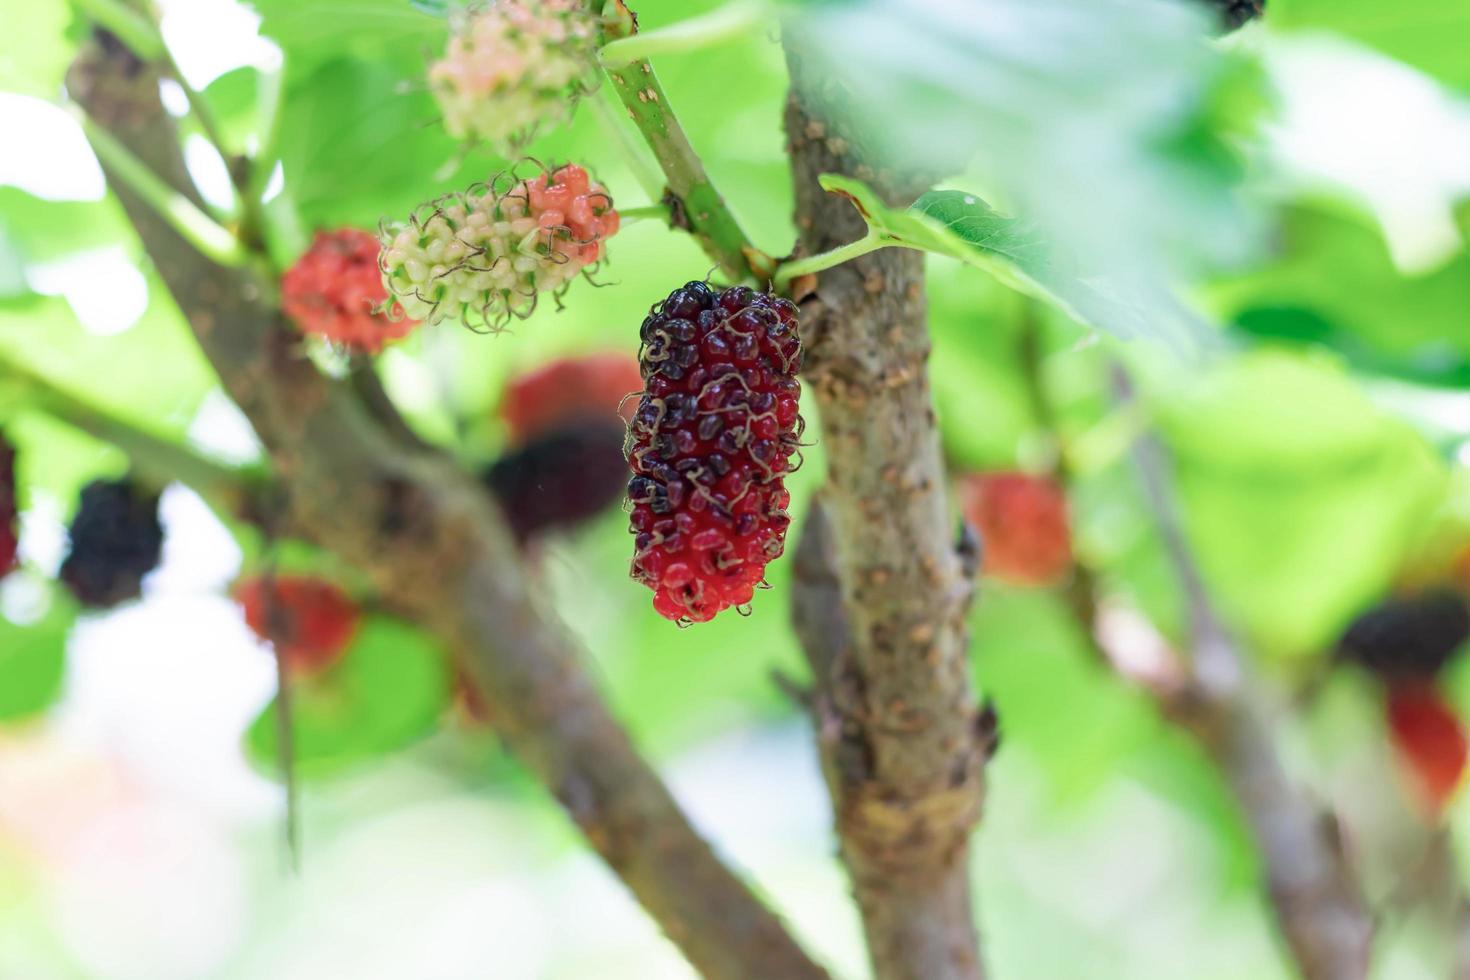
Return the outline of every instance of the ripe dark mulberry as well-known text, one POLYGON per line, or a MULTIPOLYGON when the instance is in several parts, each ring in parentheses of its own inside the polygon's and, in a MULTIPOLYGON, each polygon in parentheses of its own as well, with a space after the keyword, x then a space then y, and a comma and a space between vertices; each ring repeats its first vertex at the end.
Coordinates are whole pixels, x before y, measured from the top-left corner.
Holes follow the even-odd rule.
POLYGON ((1470 637, 1470 607, 1462 596, 1447 590, 1436 590, 1418 594, 1389 598, 1358 616, 1349 626, 1339 642, 1341 655, 1384 678, 1432 679, 1451 657, 1470 637))
POLYGON ((624 427, 614 418, 599 420, 583 419, 544 434, 495 461, 486 471, 482 480, 499 501, 517 541, 523 542, 547 530, 570 528, 598 514, 621 497, 628 478, 628 467, 621 452, 624 435, 624 427))
POLYGON ((784 479, 799 444, 801 421, 798 411, 801 354, 796 307, 792 302, 739 285, 718 292, 700 281, 678 288, 652 310, 641 327, 643 393, 629 430, 625 451, 634 474, 628 485, 635 550, 631 577, 654 590, 654 609, 665 617, 682 623, 707 621, 723 609, 749 603, 768 563, 781 555, 790 520, 784 479))
POLYGON ((0 577, 15 567, 18 547, 18 510, 15 473, 15 449, 0 437, 0 577))
POLYGON ((158 513, 159 495, 146 490, 127 479, 112 481, 95 480, 82 490, 78 509, 69 530, 70 550, 60 569, 60 579, 85 607, 108 608, 141 596, 141 579, 156 567, 161 557, 163 530, 158 513))
POLYGON ((576 420, 608 422, 622 414, 624 422, 630 421, 637 401, 627 396, 641 392, 642 382, 638 361, 631 355, 621 352, 602 352, 554 360, 534 370, 513 378, 507 386, 499 411, 510 431, 512 445, 522 445, 576 420))
POLYGON ((358 607, 344 591, 331 582, 307 576, 257 576, 239 581, 234 590, 234 598, 242 608, 247 625, 262 639, 274 643, 287 668, 297 674, 317 673, 338 661, 355 634, 359 619, 358 607))

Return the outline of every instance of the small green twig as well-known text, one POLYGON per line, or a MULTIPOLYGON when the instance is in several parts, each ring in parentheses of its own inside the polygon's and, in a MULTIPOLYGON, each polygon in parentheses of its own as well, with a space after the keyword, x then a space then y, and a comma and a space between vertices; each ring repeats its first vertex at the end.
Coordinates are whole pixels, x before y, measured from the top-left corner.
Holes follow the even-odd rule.
POLYGON ((763 0, 735 0, 715 10, 660 29, 637 33, 607 42, 599 52, 600 63, 608 70, 617 69, 658 54, 694 50, 737 37, 765 23, 771 15, 771 5, 763 0))
POLYGON ((639 143, 631 136, 610 99, 600 91, 586 100, 592 109, 599 124, 622 152, 626 164, 639 185, 650 198, 660 199, 665 192, 666 184, 657 164, 650 156, 646 147, 639 143))
POLYGON ((156 175, 103 127, 95 123, 78 110, 78 115, 88 140, 104 166, 135 193, 201 254, 224 267, 242 267, 250 260, 250 253, 232 233, 212 219, 187 198, 156 175))
MULTIPOLYGON (((774 260, 754 247, 707 174, 677 118, 648 60, 638 59, 618 68, 606 69, 612 86, 652 151, 667 180, 668 192, 672 198, 671 223, 690 231, 728 276, 766 280, 774 271, 774 260)), ((617 0, 619 11, 624 16, 616 22, 629 39, 637 36, 631 13, 617 0)))
POLYGON ((821 272, 884 247, 904 244, 888 238, 871 229, 864 237, 840 247, 815 255, 783 262, 776 270, 773 279, 777 288, 784 288, 796 277, 821 272))
POLYGON ((623 222, 629 222, 647 219, 669 220, 671 211, 667 204, 650 204, 641 206, 617 210, 619 217, 623 222))
POLYGON ((138 469, 161 483, 177 480, 191 487, 224 518, 236 519, 249 510, 249 503, 264 484, 263 474, 255 469, 232 467, 209 459, 182 445, 160 437, 92 405, 66 391, 30 368, 0 358, 0 380, 19 384, 28 397, 28 405, 58 420, 115 446, 127 454, 138 469))
POLYGON ((72 0, 77 9, 117 38, 140 59, 146 61, 156 61, 166 56, 166 48, 160 31, 148 18, 121 0, 72 0))

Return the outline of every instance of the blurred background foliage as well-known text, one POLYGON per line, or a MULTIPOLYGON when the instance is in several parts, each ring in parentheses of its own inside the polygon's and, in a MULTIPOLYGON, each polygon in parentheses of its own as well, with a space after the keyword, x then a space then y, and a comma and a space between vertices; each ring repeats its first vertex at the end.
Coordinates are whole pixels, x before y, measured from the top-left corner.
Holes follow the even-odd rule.
MULTIPOLYGON (((1108 300, 1100 325, 1141 340, 1121 343, 952 259, 930 258, 931 370, 946 451, 956 473, 1067 466, 1076 552, 1105 597, 1151 622, 1137 643, 1187 644, 1183 598, 1126 452, 1135 435, 1155 429, 1169 449, 1191 543, 1228 625, 1284 692, 1316 691, 1283 740, 1290 764, 1340 805, 1366 853, 1402 854, 1415 825, 1388 762, 1373 691, 1352 675, 1327 677, 1328 650, 1351 617, 1470 540, 1470 102, 1470 9, 1460 0, 1272 0, 1268 22, 1211 44, 1201 38, 1208 14, 1181 0, 923 2, 804 5, 800 20, 869 108, 877 132, 949 169, 945 182, 1036 223, 1067 272, 1108 300), (1121 403, 1110 377, 1122 363, 1139 396, 1121 403), (1337 90, 1364 101, 1313 114, 1337 90)), ((269 549, 252 527, 218 522, 185 490, 164 497, 169 549, 141 604, 84 617, 51 584, 80 487, 127 470, 127 456, 47 415, 31 387, 0 367, 0 417, 19 454, 24 566, 0 590, 0 975, 23 977, 460 976, 494 944, 503 977, 687 977, 687 969, 578 846, 563 820, 453 699, 451 679, 434 639, 377 613, 342 666, 297 699, 307 871, 293 883, 276 874, 273 674, 222 594, 239 569, 259 566, 269 549), (133 894, 153 896, 153 917, 130 909, 133 894), (403 882, 399 906, 377 893, 403 882)), ((1064 589, 1028 589, 986 580, 971 620, 977 680, 1003 721, 975 863, 987 953, 998 978, 1285 977, 1239 815, 1200 751, 1104 665, 1064 589)), ((808 733, 771 674, 804 672, 785 608, 790 561, 775 563, 753 611, 682 632, 658 617, 627 573, 626 517, 617 511, 535 545, 534 573, 593 659, 617 712, 708 828, 834 965, 859 976, 862 950, 832 854, 808 733)), ((0 44, 0 116, 11 136, 0 159, 0 359, 149 432, 234 465, 258 461, 258 446, 222 393, 59 100, 62 74, 83 31, 63 2, 48 0, 8 8, 0 44)), ((510 165, 443 134, 422 73, 445 39, 445 19, 405 0, 164 1, 164 33, 238 152, 275 138, 282 169, 268 189, 269 246, 284 267, 317 229, 401 219, 418 203, 510 165)), ((566 353, 635 347, 647 306, 710 264, 689 238, 643 220, 618 233, 602 276, 493 339, 442 324, 386 351, 375 368, 417 431, 481 468, 505 445, 496 409, 506 379, 566 353)), ((787 73, 774 30, 656 61, 666 90, 715 181, 760 247, 783 255, 794 237, 782 127, 787 73)), ((626 207, 646 203, 592 101, 562 130, 541 135, 528 157, 585 163, 626 207)), ((1387 918, 1378 976, 1442 975, 1412 917, 1387 918)), ((208 202, 231 221, 225 166, 186 117, 187 156, 208 202)), ((319 571, 371 596, 329 556, 290 542, 269 551, 281 568, 319 571)), ((641 0, 645 29, 714 8, 714 0, 641 0)), ((825 466, 819 443, 790 483, 798 522, 825 466)), ((1470 710, 1470 672, 1451 676, 1456 703, 1470 710)), ((337 354, 311 348, 326 370, 343 369, 337 354)))

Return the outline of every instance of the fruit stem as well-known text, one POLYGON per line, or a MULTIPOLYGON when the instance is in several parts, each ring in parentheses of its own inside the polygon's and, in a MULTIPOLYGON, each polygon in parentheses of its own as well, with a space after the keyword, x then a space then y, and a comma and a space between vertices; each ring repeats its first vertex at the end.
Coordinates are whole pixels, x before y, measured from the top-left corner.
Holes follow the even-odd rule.
POLYGON ((227 267, 243 267, 250 261, 250 253, 232 233, 212 219, 181 193, 171 187, 154 173, 104 128, 77 109, 76 114, 95 153, 107 169, 135 193, 202 255, 219 265, 227 267))
MULTIPOLYGON (((587 100, 600 124, 622 152, 628 168, 639 185, 651 199, 657 200, 663 197, 667 186, 657 164, 650 156, 646 147, 635 141, 603 92, 599 92, 587 100)), ((626 212, 620 210, 620 215, 626 216, 626 212)))
POLYGON ((621 68, 654 55, 695 50, 723 41, 736 38, 766 22, 771 14, 771 5, 763 0, 735 0, 708 13, 687 19, 666 27, 635 34, 606 42, 599 52, 599 59, 604 68, 611 70, 621 68))
POLYGON ((650 204, 633 208, 619 209, 618 214, 622 221, 627 222, 651 218, 668 221, 670 210, 666 204, 650 204))
POLYGON ((121 0, 72 0, 74 6, 104 29, 115 36, 140 59, 146 61, 155 61, 166 56, 167 52, 161 33, 149 19, 121 0))
POLYGON ((775 272, 774 283, 779 288, 784 288, 796 277, 821 272, 886 246, 902 244, 870 230, 868 234, 857 240, 822 253, 781 263, 775 272))
MULTIPOLYGON (((754 247, 710 179, 675 114, 650 62, 639 58, 621 67, 606 69, 608 78, 654 155, 667 180, 671 225, 691 231, 706 253, 717 262, 725 274, 740 279, 764 280, 774 266, 773 259, 754 247)), ((630 40, 638 37, 631 12, 618 0, 617 11, 626 15, 621 26, 630 40)))

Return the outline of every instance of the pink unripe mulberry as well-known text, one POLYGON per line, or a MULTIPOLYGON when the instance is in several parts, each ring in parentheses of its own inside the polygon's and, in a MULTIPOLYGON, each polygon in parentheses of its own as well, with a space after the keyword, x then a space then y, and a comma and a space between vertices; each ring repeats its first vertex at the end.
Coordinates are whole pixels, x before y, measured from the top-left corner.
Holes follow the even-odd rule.
POLYGON ((429 85, 444 115, 444 126, 452 137, 487 140, 503 150, 522 146, 539 124, 565 122, 594 70, 597 24, 585 0, 502 0, 473 10, 458 20, 443 58, 430 66, 429 85))
POLYGON ((626 450, 634 475, 629 482, 630 526, 636 540, 631 577, 654 590, 654 609, 665 617, 682 623, 707 621, 728 606, 744 607, 764 580, 765 565, 781 555, 790 519, 784 477, 798 448, 801 425, 798 408, 801 354, 796 307, 790 301, 740 286, 718 291, 694 281, 672 292, 645 320, 641 329, 644 390, 630 427, 626 450))
POLYGON ((605 240, 618 230, 619 218, 608 193, 580 167, 569 164, 526 180, 507 175, 421 205, 406 223, 381 229, 379 267, 383 285, 409 316, 430 323, 456 317, 472 327, 499 329, 513 316, 528 317, 542 293, 560 294, 576 276, 601 259, 605 240))

